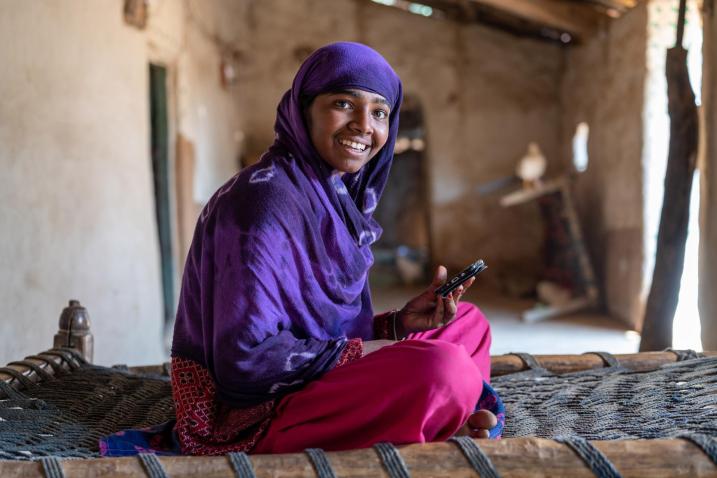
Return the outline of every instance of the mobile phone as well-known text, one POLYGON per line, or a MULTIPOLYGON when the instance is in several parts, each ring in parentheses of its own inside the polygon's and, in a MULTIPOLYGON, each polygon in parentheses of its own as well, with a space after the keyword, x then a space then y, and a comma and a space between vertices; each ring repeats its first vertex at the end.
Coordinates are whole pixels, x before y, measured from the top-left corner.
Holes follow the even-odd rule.
POLYGON ((479 259, 465 268, 462 272, 453 277, 441 286, 435 289, 435 294, 445 297, 469 279, 475 276, 487 268, 487 266, 484 261, 479 259))

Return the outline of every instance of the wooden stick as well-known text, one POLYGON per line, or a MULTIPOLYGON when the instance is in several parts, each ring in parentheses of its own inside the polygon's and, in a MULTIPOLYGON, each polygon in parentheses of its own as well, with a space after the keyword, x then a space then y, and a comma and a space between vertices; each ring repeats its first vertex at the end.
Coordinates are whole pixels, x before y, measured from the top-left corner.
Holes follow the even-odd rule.
MULTIPOLYGON (((37 383, 41 380, 37 373, 28 366, 17 364, 11 364, 6 366, 21 373, 30 380, 37 383)), ((64 360, 57 356, 41 353, 37 355, 55 363, 59 365, 65 370, 69 370, 70 367, 64 360)), ((25 358, 26 361, 36 364, 49 374, 54 375, 54 369, 45 361, 32 358, 25 358)), ((7 382, 17 381, 11 374, 0 371, 0 380, 7 382)))
MULTIPOLYGON (((624 477, 717 477, 717 468, 699 448, 686 440, 625 440, 592 442, 616 467, 624 477)), ((546 476, 571 478, 592 477, 592 473, 569 447, 547 439, 529 438, 515 438, 496 441, 479 440, 478 444, 489 457, 502 477, 542 477, 546 476)), ((413 477, 476 477, 475 473, 456 446, 448 442, 404 446, 399 450, 413 477)), ((140 462, 133 457, 79 460, 66 460, 61 463, 66 476, 110 477, 146 476, 140 462)), ((214 477, 234 477, 227 457, 198 457, 159 457, 168 475, 176 478, 193 476, 214 477)), ((251 460, 259 478, 280 476, 284 478, 315 477, 315 472, 305 454, 297 453, 276 455, 252 455, 251 460)), ((361 449, 349 451, 329 453, 329 460, 337 476, 363 478, 387 476, 373 449, 361 449)), ((20 478, 41 476, 40 464, 35 462, 0 461, 0 476, 7 478, 20 478)))
MULTIPOLYGON (((559 374, 605 367, 605 363, 597 354, 581 354, 577 355, 534 355, 540 365, 550 371, 559 374)), ((677 362, 677 354, 670 352, 643 352, 630 354, 619 354, 613 355, 623 367, 637 371, 649 371, 654 370, 665 364, 677 362)), ((517 355, 506 355, 491 356, 491 376, 500 376, 527 370, 529 369, 517 355)), ((166 368, 164 364, 133 367, 128 368, 134 373, 165 375, 166 368)), ((706 357, 717 356, 717 352, 702 352, 706 357)))
MULTIPOLYGON (((581 355, 538 355, 534 356, 540 365, 550 371, 558 374, 606 367, 601 357, 594 354, 583 354, 581 355)), ((674 362, 678 359, 676 354, 672 352, 644 352, 631 354, 619 354, 613 355, 623 367, 637 371, 647 371, 654 370, 665 364, 674 362)), ((491 356, 491 376, 499 376, 518 372, 529 369, 518 356, 514 355, 491 356)), ((717 356, 717 352, 704 352, 704 356, 717 356)))
MULTIPOLYGON (((606 367, 603 360, 595 354, 581 354, 579 355, 534 355, 540 365, 553 373, 559 374, 606 367)), ((647 371, 654 370, 667 363, 674 363, 677 359, 677 355, 672 352, 645 352, 629 354, 619 354, 613 355, 623 367, 637 371, 647 371)), ((528 368, 518 356, 514 355, 491 356, 491 368, 492 376, 500 376, 527 370, 528 368)), ((166 367, 162 364, 133 367, 128 368, 134 373, 163 375, 166 367)), ((717 356, 717 352, 702 352, 706 356, 717 356)))
POLYGON ((680 0, 678 11, 677 29, 675 47, 679 48, 683 48, 683 41, 685 25, 686 12, 687 8, 686 4, 686 0, 680 0))

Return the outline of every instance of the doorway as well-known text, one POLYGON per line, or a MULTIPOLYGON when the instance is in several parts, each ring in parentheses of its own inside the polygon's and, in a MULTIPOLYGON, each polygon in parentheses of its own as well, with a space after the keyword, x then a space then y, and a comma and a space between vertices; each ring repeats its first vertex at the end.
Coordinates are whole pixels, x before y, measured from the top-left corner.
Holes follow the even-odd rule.
POLYGON ((406 94, 400 111, 399 128, 391 171, 382 197, 374 216, 383 229, 383 234, 378 242, 373 245, 375 264, 371 271, 371 286, 385 287, 425 283, 431 256, 429 203, 428 198, 426 147, 426 136, 421 105, 415 97, 406 94))
POLYGON ((150 78, 150 135, 151 157, 153 177, 156 219, 158 230, 163 301, 163 316, 165 326, 172 323, 175 314, 174 279, 174 265, 172 251, 172 231, 171 227, 169 149, 168 95, 167 90, 167 69, 161 65, 150 64, 149 68, 150 78))

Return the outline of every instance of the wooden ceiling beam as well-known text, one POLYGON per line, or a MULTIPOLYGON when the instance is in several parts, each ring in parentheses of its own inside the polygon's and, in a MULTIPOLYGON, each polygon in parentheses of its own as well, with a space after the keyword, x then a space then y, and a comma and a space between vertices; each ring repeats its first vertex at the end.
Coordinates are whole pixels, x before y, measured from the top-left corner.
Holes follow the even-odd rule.
POLYGON ((638 4, 638 0, 589 0, 590 3, 601 9, 605 13, 613 18, 622 14, 633 8, 638 4))
POLYGON ((577 38, 588 38, 594 34, 600 23, 601 15, 597 12, 587 3, 567 2, 556 0, 470 0, 477 4, 505 12, 528 21, 566 32, 577 38))
POLYGON ((637 6, 638 2, 638 0, 613 0, 613 3, 615 3, 627 9, 637 6))

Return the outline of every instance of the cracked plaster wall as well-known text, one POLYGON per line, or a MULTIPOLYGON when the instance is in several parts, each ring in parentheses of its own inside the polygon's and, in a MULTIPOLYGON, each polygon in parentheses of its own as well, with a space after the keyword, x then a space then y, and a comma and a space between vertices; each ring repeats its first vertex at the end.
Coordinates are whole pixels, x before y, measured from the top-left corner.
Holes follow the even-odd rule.
MULTIPOLYGON (((591 83, 590 59, 579 60, 579 53, 603 61, 605 53, 599 45, 587 45, 568 54, 562 46, 512 36, 480 26, 433 20, 362 1, 332 0, 330 9, 321 0, 297 0, 152 2, 147 30, 139 31, 122 22, 122 0, 80 0, 60 7, 58 3, 0 0, 0 46, 0 58, 4 66, 0 108, 0 187, 2 238, 0 251, 0 336, 4 337, 0 358, 3 363, 49 347, 61 308, 69 298, 79 298, 91 310, 98 362, 149 363, 163 359, 159 264, 148 138, 148 62, 164 64, 169 70, 170 142, 180 133, 196 146, 194 197, 200 204, 236 170, 240 154, 255 158, 272 142, 275 107, 307 51, 337 39, 362 41, 380 50, 403 78, 405 90, 420 100, 425 114, 434 259, 456 270, 480 255, 501 273, 486 275, 485 282, 534 276, 539 268, 542 233, 538 210, 531 206, 502 210, 496 196, 479 196, 476 185, 512 174, 529 141, 538 141, 549 160, 549 174, 557 174, 566 166, 565 131, 573 119, 563 119, 563 109, 578 115, 578 106, 566 105, 568 88, 584 88, 579 102, 597 123, 610 123, 602 137, 609 144, 592 154, 593 165, 581 184, 580 202, 593 254, 611 264, 616 262, 599 244, 611 239, 622 248, 622 235, 637 234, 634 214, 609 211, 635 198, 632 157, 636 139, 620 130, 635 127, 635 103, 622 108, 618 100, 599 106, 598 86, 591 83), (236 85, 227 90, 219 86, 218 67, 222 49, 216 40, 238 50, 236 85)), ((617 81, 635 58, 634 45, 624 61, 609 61, 615 89, 640 88, 631 74, 627 86, 617 81)), ((627 17, 611 34, 625 36, 640 23, 627 17)), ((618 314, 629 305, 618 290, 607 294, 618 314)), ((600 270, 603 279, 611 274, 607 265, 600 270)))
POLYGON ((647 7, 642 1, 638 6, 619 19, 614 21, 593 39, 566 51, 566 65, 562 91, 563 119, 563 157, 569 160, 572 136, 578 123, 587 122, 591 128, 588 148, 590 161, 588 169, 577 177, 574 188, 578 210, 588 246, 608 312, 632 327, 637 327, 642 316, 643 222, 643 168, 642 161, 644 92, 646 77, 647 7))
POLYGON ((219 53, 202 28, 207 24, 231 41, 240 41, 245 4, 227 0, 208 2, 153 1, 148 26, 143 32, 123 23, 122 0, 75 0, 71 2, 0 0, 0 60, 3 66, 0 87, 0 201, 0 364, 50 348, 61 310, 70 298, 77 298, 89 309, 95 341, 95 362, 141 364, 165 361, 159 264, 149 144, 148 63, 165 64, 169 71, 170 145, 178 132, 196 144, 197 166, 195 196, 199 201, 235 171, 240 149, 238 94, 218 88, 219 53))

